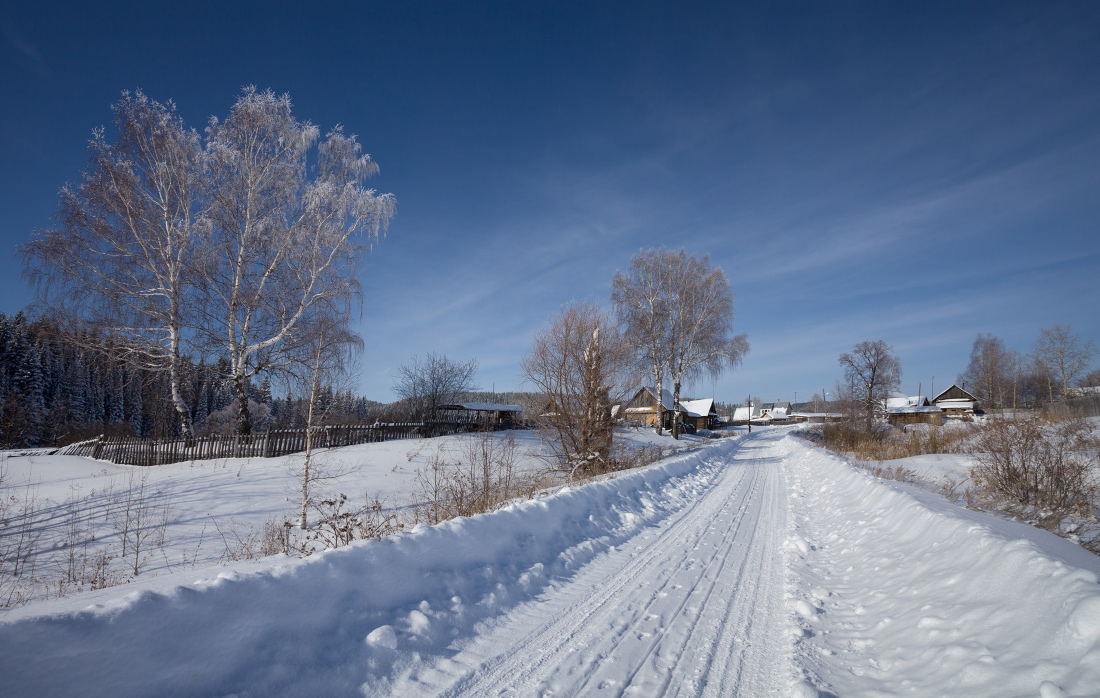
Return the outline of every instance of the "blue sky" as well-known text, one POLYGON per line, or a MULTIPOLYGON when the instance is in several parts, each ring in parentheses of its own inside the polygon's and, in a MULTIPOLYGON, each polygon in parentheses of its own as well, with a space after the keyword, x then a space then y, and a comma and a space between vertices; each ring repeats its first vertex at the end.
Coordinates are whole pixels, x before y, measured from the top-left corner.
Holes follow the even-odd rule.
MULTIPOLYGON (((414 354, 432 351, 481 362, 480 385, 501 390, 520 388, 520 361, 535 331, 565 302, 590 298, 606 304, 611 276, 639 249, 662 245, 711 255, 737 293, 735 327, 750 336, 752 351, 742 368, 694 387, 699 397, 804 399, 838 379, 837 356, 860 340, 885 339, 901 356, 906 390, 945 388, 965 367, 975 334, 988 331, 1026 352, 1041 327, 1065 323, 1100 345, 1100 3, 308 3, 38 3, 3 4, 0 53, 0 245, 12 249, 49 222, 60 186, 79 177, 92 127, 110 122, 109 107, 124 89, 140 88, 155 100, 173 99, 193 127, 226 113, 244 84, 291 93, 297 116, 323 128, 342 123, 382 167, 372 186, 397 195, 399 215, 364 265, 362 392, 389 401, 393 374, 414 354)), ((15 312, 31 301, 14 254, 0 255, 0 311, 15 312)))

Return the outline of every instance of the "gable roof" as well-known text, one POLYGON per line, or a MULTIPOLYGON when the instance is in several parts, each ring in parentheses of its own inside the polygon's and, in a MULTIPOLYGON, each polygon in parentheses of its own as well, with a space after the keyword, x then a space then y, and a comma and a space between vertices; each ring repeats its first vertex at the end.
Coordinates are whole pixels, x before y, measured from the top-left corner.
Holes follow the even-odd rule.
POLYGON ((974 402, 978 401, 976 397, 960 387, 956 384, 952 384, 950 387, 932 399, 932 403, 948 400, 964 400, 974 402))
MULTIPOLYGON (((657 401, 655 390, 647 386, 642 386, 637 389, 632 397, 624 404, 631 405, 641 397, 649 398, 646 400, 647 406, 633 406, 628 408, 628 411, 643 409, 650 405, 656 405, 657 401)), ((667 390, 661 389, 661 405, 666 410, 672 411, 673 401, 671 393, 667 390)))
POLYGON ((789 412, 791 411, 791 403, 787 401, 778 401, 774 402, 764 402, 759 405, 759 412, 767 411, 772 412, 778 411, 789 412))
POLYGON ((714 398, 706 398, 708 399, 686 400, 681 400, 680 405, 689 417, 706 417, 716 413, 714 407, 714 398))
POLYGON ((930 406, 929 399, 925 396, 908 396, 895 394, 885 399, 885 406, 888 411, 903 410, 907 410, 911 408, 921 408, 930 406))

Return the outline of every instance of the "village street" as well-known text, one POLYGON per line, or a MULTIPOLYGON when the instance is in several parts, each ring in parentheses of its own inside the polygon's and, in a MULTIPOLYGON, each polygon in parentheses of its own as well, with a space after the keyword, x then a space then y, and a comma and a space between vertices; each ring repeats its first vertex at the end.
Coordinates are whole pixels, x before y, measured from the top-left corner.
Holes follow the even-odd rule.
POLYGON ((79 686, 82 695, 123 696, 153 695, 648 696, 869 696, 873 695, 1094 696, 1100 683, 1100 593, 1097 557, 1043 531, 958 508, 941 498, 873 477, 779 427, 721 440, 646 468, 483 515, 416 529, 379 542, 361 543, 299 560, 285 557, 184 572, 10 611, 0 622, 0 673, 8 696, 62 695, 79 686))
POLYGON ((680 695, 749 696, 782 695, 792 673, 783 589, 787 509, 785 483, 774 440, 754 439, 741 448, 717 450, 701 465, 714 477, 707 488, 686 493, 686 506, 623 543, 609 548, 574 576, 488 626, 458 654, 419 674, 425 690, 454 681, 444 695, 680 695))

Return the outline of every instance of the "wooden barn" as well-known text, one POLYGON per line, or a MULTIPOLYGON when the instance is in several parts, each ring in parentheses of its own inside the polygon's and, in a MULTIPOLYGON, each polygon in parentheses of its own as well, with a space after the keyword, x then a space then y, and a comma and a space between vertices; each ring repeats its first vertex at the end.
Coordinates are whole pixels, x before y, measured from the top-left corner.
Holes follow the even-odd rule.
POLYGON ((926 396, 916 396, 894 395, 887 398, 885 402, 885 416, 888 422, 894 426, 912 424, 930 424, 938 426, 944 423, 944 414, 941 408, 932 404, 926 396))

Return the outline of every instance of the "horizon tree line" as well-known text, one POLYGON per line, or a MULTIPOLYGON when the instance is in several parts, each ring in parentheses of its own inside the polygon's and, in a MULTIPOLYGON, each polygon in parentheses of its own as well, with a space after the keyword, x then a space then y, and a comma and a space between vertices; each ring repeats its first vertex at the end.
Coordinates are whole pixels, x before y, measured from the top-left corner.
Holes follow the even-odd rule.
MULTIPOLYGON (((25 448, 66 444, 100 435, 166 438, 180 434, 177 411, 167 398, 169 380, 165 372, 142 369, 112 353, 109 346, 85 337, 78 342, 48 319, 29 320, 22 310, 14 315, 0 314, 0 448, 25 448)), ((201 356, 197 362, 188 357, 181 362, 181 389, 196 435, 227 434, 236 431, 236 390, 227 358, 210 361, 201 356)), ((247 385, 247 400, 255 429, 305 427, 310 401, 307 396, 296 396, 291 390, 278 396, 267 375, 247 385)), ((392 407, 331 386, 322 386, 313 397, 316 411, 325 415, 325 424, 366 423, 390 418, 392 407)))

